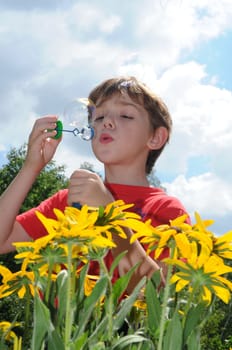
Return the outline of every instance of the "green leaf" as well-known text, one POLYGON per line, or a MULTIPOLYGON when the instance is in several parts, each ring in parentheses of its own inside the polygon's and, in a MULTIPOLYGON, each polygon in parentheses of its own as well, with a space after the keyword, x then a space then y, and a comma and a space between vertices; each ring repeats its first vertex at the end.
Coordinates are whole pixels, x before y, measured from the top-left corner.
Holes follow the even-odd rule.
POLYGON ((161 275, 160 270, 158 270, 154 272, 151 278, 152 284, 153 282, 154 287, 158 289, 161 283, 161 275))
POLYGON ((34 300, 34 325, 32 339, 32 350, 40 350, 42 347, 43 342, 48 331, 48 328, 51 327, 50 322, 51 324, 50 318, 50 314, 49 310, 43 303, 38 295, 36 293, 34 300))
POLYGON ((188 338, 187 343, 187 349, 190 350, 199 350, 201 349, 200 338, 200 332, 199 327, 198 327, 193 330, 188 338))
POLYGON ((104 206, 99 206, 98 210, 98 214, 99 218, 102 218, 104 214, 104 206))
POLYGON ((133 268, 130 269, 127 273, 122 276, 114 283, 113 288, 113 292, 112 290, 113 295, 113 299, 114 305, 116 305, 120 297, 126 289, 128 285, 132 275, 138 266, 140 264, 136 264, 133 268))
POLYGON ((160 323, 161 311, 161 307, 160 302, 157 296, 157 290, 154 286, 151 280, 148 280, 147 285, 146 283, 145 295, 147 306, 147 312, 148 318, 147 316, 148 327, 151 334, 154 334, 159 327, 160 323))
POLYGON ((165 332, 163 346, 162 350, 182 350, 182 339, 183 331, 178 312, 178 310, 176 310, 171 320, 169 321, 166 333, 165 332))
POLYGON ((83 307, 79 315, 79 319, 78 323, 79 327, 78 334, 80 334, 84 331, 85 327, 88 322, 92 312, 94 309, 96 304, 105 293, 106 288, 108 284, 108 277, 106 276, 102 276, 97 282, 92 292, 89 296, 85 298, 84 302, 83 307))
POLYGON ((184 328, 184 334, 183 338, 184 340, 184 344, 187 343, 187 340, 191 333, 196 327, 199 324, 202 317, 202 313, 205 309, 205 304, 201 303, 196 306, 192 306, 189 311, 186 318, 184 328))
POLYGON ((82 333, 78 338, 74 340, 70 346, 70 350, 80 350, 84 349, 84 345, 85 346, 88 339, 88 333, 86 332, 84 333, 82 333))
MULTIPOLYGON (((110 348, 113 350, 118 350, 125 349, 126 347, 136 343, 149 342, 151 341, 140 335, 135 334, 133 335, 127 335, 117 340, 115 344, 110 348)), ((149 347, 150 350, 154 349, 154 347, 149 347)))
POLYGON ((61 350, 65 350, 61 339, 56 331, 52 322, 51 323, 50 311, 42 301, 40 297, 36 293, 34 300, 34 320, 32 340, 32 345, 31 350, 41 350, 44 340, 47 335, 49 340, 48 345, 48 350, 54 350, 58 349, 61 350))
POLYGON ((108 323, 108 315, 105 315, 104 317, 95 329, 94 332, 91 333, 88 338, 88 344, 92 344, 93 343, 103 335, 105 334, 107 325, 108 323))
POLYGON ((134 289, 132 293, 128 298, 124 300, 120 303, 120 307, 121 307, 118 313, 115 315, 113 324, 113 328, 114 330, 118 330, 122 325, 126 317, 129 313, 137 297, 145 283, 146 279, 146 277, 144 277, 137 285, 134 289))
POLYGON ((88 349, 91 350, 105 350, 106 348, 104 342, 97 342, 99 343, 93 345, 88 349))
POLYGON ((60 324, 64 315, 65 315, 66 307, 66 302, 60 302, 67 299, 67 286, 68 274, 67 270, 63 270, 58 274, 57 278, 56 283, 57 281, 57 289, 59 306, 58 309, 58 324, 60 324))
POLYGON ((89 264, 87 264, 82 267, 78 280, 77 278, 77 299, 76 301, 79 305, 82 302, 85 297, 84 290, 84 285, 87 272, 88 272, 89 264))
POLYGON ((65 350, 65 348, 61 338, 56 330, 54 330, 50 333, 49 331, 48 338, 48 344, 47 349, 50 350, 57 350, 57 349, 61 350, 65 350))
POLYGON ((127 253, 127 251, 124 251, 121 253, 116 257, 115 258, 113 261, 109 272, 110 276, 114 275, 113 274, 113 272, 118 265, 120 261, 127 253))

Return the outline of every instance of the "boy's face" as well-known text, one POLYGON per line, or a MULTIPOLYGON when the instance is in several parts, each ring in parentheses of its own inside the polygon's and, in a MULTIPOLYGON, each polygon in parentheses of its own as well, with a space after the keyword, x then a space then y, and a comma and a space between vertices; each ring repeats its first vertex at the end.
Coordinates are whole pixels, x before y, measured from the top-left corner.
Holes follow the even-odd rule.
POLYGON ((127 93, 116 93, 106 100, 96 104, 96 108, 92 117, 92 125, 95 131, 95 135, 92 141, 92 146, 94 154, 100 161, 106 165, 114 164, 123 165, 130 165, 135 162, 140 162, 143 167, 145 164, 150 147, 150 142, 154 135, 149 119, 148 113, 143 106, 137 103, 130 98, 127 93))

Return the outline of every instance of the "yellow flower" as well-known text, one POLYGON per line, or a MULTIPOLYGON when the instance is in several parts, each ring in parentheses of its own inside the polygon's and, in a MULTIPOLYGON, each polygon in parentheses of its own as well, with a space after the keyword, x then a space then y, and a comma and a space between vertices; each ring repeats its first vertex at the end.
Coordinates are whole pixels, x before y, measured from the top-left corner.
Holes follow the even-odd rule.
POLYGON ((165 259, 166 263, 176 266, 179 270, 171 277, 171 283, 176 283, 176 292, 180 292, 184 287, 188 286, 190 292, 199 290, 201 299, 209 303, 211 302, 213 292, 218 297, 227 304, 229 302, 232 289, 232 283, 221 275, 223 275, 232 272, 232 267, 225 265, 223 259, 215 255, 211 255, 211 252, 207 245, 202 245, 199 249, 199 245, 195 242, 190 242, 186 250, 186 254, 182 254, 186 262, 178 259, 165 259))
POLYGON ((41 277, 48 277, 48 274, 51 281, 55 282, 57 278, 58 274, 64 267, 62 269, 61 266, 53 266, 53 270, 51 274, 49 275, 48 271, 49 269, 48 265, 43 265, 42 267, 38 269, 39 275, 41 277))
POLYGON ((195 230, 211 234, 211 232, 207 230, 207 227, 213 224, 214 222, 214 220, 202 220, 200 216, 196 211, 195 214, 195 218, 196 222, 193 226, 193 230, 194 228, 195 230))
MULTIPOLYGON (((47 218, 42 214, 38 212, 36 214, 46 228, 51 239, 55 239, 58 244, 63 243, 68 240, 71 240, 79 246, 84 246, 93 249, 110 249, 116 246, 113 240, 112 234, 116 233, 123 238, 128 238, 123 228, 127 227, 136 232, 145 230, 147 226, 140 220, 140 216, 134 213, 124 211, 133 205, 125 205, 123 201, 117 201, 107 205, 105 208, 101 207, 91 209, 85 205, 80 210, 72 207, 66 207, 64 213, 57 209, 53 209, 58 220, 47 218)), ((48 236, 45 242, 49 241, 48 236)), ((19 255, 19 257, 23 257, 25 255, 19 255)))
POLYGON ((90 275, 86 275, 85 279, 84 288, 85 295, 88 296, 91 294, 95 286, 97 281, 99 278, 99 276, 90 275))
POLYGON ((50 235, 49 234, 39 238, 32 242, 17 242, 13 243, 13 244, 19 252, 15 255, 15 259, 23 259, 22 269, 26 270, 28 264, 36 262, 37 264, 40 259, 41 261, 41 253, 40 255, 41 250, 45 249, 45 248, 53 243, 54 234, 50 235))
POLYGON ((138 227, 138 233, 133 234, 131 241, 132 244, 138 238, 142 244, 148 244, 147 251, 149 254, 151 250, 155 250, 155 259, 158 259, 162 253, 164 249, 170 246, 171 242, 176 241, 176 236, 178 241, 180 246, 181 244, 180 237, 180 233, 185 232, 191 230, 191 226, 185 222, 188 216, 189 215, 185 214, 173 220, 170 220, 170 225, 166 224, 164 225, 160 225, 156 227, 151 226, 151 222, 149 219, 145 224, 145 229, 142 229, 142 227, 138 227))
POLYGON ((50 234, 53 234, 55 230, 55 237, 57 241, 61 240, 62 242, 66 239, 74 239, 76 244, 85 246, 85 250, 87 246, 91 246, 103 248, 110 248, 115 246, 115 245, 110 234, 110 237, 108 233, 109 226, 100 227, 95 225, 96 221, 98 218, 98 211, 89 212, 87 206, 83 206, 81 210, 71 207, 67 207, 63 213, 57 209, 53 209, 57 217, 58 221, 54 225, 54 220, 47 218, 43 215, 41 213, 37 213, 39 218, 46 228, 50 234))
POLYGON ((17 322, 11 323, 7 321, 3 321, 1 322, 0 323, 0 333, 3 333, 4 337, 7 341, 13 341, 14 345, 14 350, 20 350, 22 345, 22 339, 20 336, 19 339, 13 330, 12 332, 12 328, 16 327, 21 326, 21 323, 17 322))
MULTIPOLYGON (((92 294, 92 292, 98 280, 99 280, 99 276, 93 275, 88 275, 88 273, 85 277, 84 286, 84 292, 86 297, 87 297, 92 294)), ((101 306, 105 305, 104 304, 105 295, 102 295, 100 298, 99 302, 96 303, 100 305, 101 306)))
POLYGON ((219 237, 216 237, 214 241, 213 252, 218 255, 224 258, 232 260, 232 231, 230 231, 219 237))
POLYGON ((136 300, 133 305, 135 307, 140 310, 145 310, 147 309, 147 305, 145 301, 143 300, 136 300))
POLYGON ((0 273, 3 277, 2 281, 3 283, 0 287, 0 298, 6 297, 7 296, 15 292, 17 292, 19 298, 23 298, 27 290, 29 290, 32 296, 33 294, 33 297, 35 292, 34 287, 34 273, 23 270, 13 273, 7 268, 3 266, 0 266, 0 273))
POLYGON ((98 217, 98 212, 96 211, 92 211, 90 212, 88 207, 89 206, 86 205, 82 206, 81 210, 71 207, 66 207, 64 213, 64 214, 60 211, 56 209, 54 209, 54 211, 60 223, 62 224, 62 219, 63 221, 63 225, 68 227, 77 227, 78 225, 78 230, 84 230, 91 227, 91 228, 94 227, 98 217))
POLYGON ((134 204, 125 204, 124 201, 120 200, 117 200, 117 201, 107 204, 104 210, 104 216, 111 221, 113 221, 120 218, 131 218, 140 219, 141 217, 137 214, 133 212, 127 212, 126 210, 132 207, 133 207, 134 204))

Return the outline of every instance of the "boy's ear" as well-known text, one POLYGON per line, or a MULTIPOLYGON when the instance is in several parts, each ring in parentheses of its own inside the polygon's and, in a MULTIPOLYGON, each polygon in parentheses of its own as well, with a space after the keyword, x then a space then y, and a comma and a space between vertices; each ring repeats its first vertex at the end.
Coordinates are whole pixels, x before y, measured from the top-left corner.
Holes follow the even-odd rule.
POLYGON ((168 130, 164 127, 161 126, 156 129, 153 135, 149 140, 147 144, 150 150, 154 150, 162 148, 167 141, 169 136, 168 130))

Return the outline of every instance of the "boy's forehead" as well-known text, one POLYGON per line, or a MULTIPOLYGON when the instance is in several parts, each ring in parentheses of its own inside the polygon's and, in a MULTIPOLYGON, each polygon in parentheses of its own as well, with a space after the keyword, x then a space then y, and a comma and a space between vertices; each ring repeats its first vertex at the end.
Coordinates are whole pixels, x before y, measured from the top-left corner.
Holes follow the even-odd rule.
POLYGON ((111 95, 106 97, 102 97, 97 100, 96 103, 96 107, 102 107, 105 105, 111 103, 109 102, 113 102, 120 105, 128 106, 132 106, 136 108, 140 107, 141 109, 141 103, 138 102, 140 101, 136 101, 129 96, 127 92, 119 93, 120 92, 116 92, 111 95))

